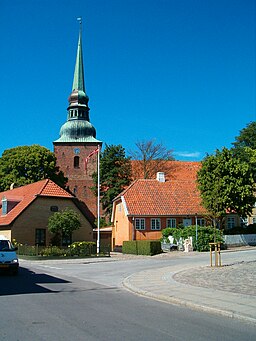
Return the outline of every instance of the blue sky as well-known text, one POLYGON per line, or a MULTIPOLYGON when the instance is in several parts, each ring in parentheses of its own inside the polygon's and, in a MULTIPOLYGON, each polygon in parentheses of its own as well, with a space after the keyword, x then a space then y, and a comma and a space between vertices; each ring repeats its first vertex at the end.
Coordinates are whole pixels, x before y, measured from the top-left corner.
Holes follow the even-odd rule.
POLYGON ((154 139, 174 151, 175 158, 179 160, 197 161, 223 147, 230 147, 241 130, 250 122, 256 120, 256 0, 58 0, 0 0, 1 51, 0 56, 1 78, 0 86, 1 102, 1 138, 0 155, 6 149, 21 145, 39 144, 53 150, 52 142, 58 138, 61 125, 66 121, 66 110, 72 85, 79 27, 76 17, 83 17, 83 46, 86 88, 89 97, 90 119, 97 131, 97 138, 107 144, 120 144, 128 151, 134 149, 137 141, 154 139))

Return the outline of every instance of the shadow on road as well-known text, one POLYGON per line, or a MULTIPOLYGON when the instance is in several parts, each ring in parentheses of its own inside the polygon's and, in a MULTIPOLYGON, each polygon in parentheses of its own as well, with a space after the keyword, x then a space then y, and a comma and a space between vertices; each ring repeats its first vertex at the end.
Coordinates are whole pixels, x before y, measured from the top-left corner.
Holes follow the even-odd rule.
POLYGON ((37 274, 25 268, 20 267, 19 275, 15 276, 12 276, 4 273, 0 273, 0 296, 9 295, 25 294, 34 293, 44 293, 59 292, 53 290, 47 289, 39 284, 56 283, 71 283, 67 281, 56 277, 45 274, 37 274))

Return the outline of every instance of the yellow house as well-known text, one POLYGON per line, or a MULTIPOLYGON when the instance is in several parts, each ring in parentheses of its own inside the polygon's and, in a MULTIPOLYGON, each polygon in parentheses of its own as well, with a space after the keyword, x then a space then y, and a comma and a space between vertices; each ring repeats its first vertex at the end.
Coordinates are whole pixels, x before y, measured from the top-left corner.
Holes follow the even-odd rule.
POLYGON ((47 226, 49 216, 56 212, 69 208, 78 213, 80 217, 81 227, 72 233, 72 241, 93 241, 93 230, 92 226, 86 217, 85 213, 79 203, 78 199, 66 191, 50 180, 46 179, 41 181, 0 193, 0 234, 5 236, 11 240, 15 239, 19 243, 30 245, 40 245, 45 246, 49 245, 53 236, 49 232, 47 226))

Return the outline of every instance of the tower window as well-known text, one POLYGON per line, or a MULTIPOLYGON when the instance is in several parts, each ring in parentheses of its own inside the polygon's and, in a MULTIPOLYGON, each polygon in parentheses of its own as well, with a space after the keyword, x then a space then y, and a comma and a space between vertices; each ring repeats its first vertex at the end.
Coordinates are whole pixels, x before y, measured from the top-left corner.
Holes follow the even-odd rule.
POLYGON ((74 187, 73 193, 76 197, 78 190, 77 186, 74 186, 74 187))
POLYGON ((79 168, 79 156, 75 156, 74 159, 74 168, 79 168))

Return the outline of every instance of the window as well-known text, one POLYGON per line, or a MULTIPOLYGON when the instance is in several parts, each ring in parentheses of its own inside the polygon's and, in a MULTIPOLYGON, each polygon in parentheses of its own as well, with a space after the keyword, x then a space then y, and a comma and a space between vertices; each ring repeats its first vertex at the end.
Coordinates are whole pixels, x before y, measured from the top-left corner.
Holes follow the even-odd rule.
POLYGON ((50 209, 52 212, 58 212, 58 206, 51 206, 50 209))
POLYGON ((169 218, 168 220, 167 218, 166 227, 172 228, 176 228, 176 219, 174 218, 169 218))
POLYGON ((197 225, 200 226, 205 226, 205 219, 203 218, 197 218, 197 225))
POLYGON ((235 227, 235 217, 228 217, 227 220, 227 228, 230 229, 235 227))
POLYGON ((35 245, 44 246, 46 245, 46 229, 36 229, 35 234, 35 245))
POLYGON ((253 224, 256 224, 256 216, 253 216, 252 221, 253 224))
POLYGON ((79 156, 75 156, 74 159, 74 168, 79 168, 79 156))
POLYGON ((145 219, 143 218, 136 218, 135 221, 135 226, 136 230, 145 230, 145 219))
POLYGON ((73 193, 76 197, 78 191, 78 187, 76 186, 74 186, 73 193))
POLYGON ((159 218, 154 218, 152 219, 151 220, 151 230, 160 230, 161 228, 161 222, 159 218))

